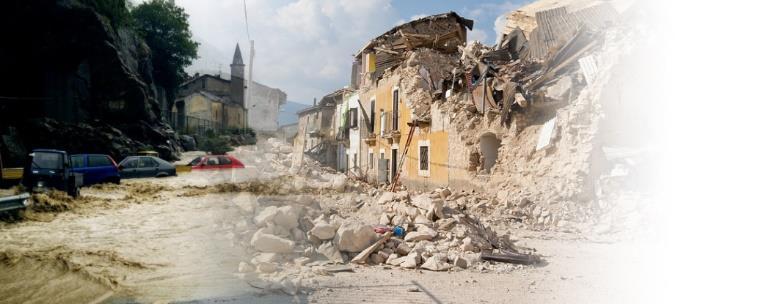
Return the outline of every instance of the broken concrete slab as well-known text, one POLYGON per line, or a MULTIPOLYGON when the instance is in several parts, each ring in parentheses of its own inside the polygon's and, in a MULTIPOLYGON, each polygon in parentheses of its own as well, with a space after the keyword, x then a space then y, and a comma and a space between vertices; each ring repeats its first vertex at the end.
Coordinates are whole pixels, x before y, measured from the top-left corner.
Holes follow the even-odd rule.
POLYGON ((409 242, 414 241, 431 240, 435 237, 437 236, 437 232, 432 229, 428 228, 424 227, 426 228, 423 228, 418 231, 413 231, 408 233, 404 239, 405 241, 409 242))
POLYGON ((451 269, 452 265, 448 264, 446 261, 446 256, 442 254, 438 254, 432 256, 425 260, 425 262, 419 267, 421 268, 434 271, 445 271, 451 269))
POLYGON ((358 223, 346 223, 341 225, 337 231, 334 241, 340 251, 353 252, 360 252, 364 250, 377 240, 377 236, 372 226, 358 223))
POLYGON ((322 244, 318 247, 316 251, 327 258, 329 261, 337 263, 343 263, 344 261, 340 251, 335 247, 331 241, 329 241, 322 244))
POLYGON ((275 235, 262 233, 261 231, 257 231, 253 236, 251 240, 251 244, 254 249, 261 252, 284 253, 289 253, 293 252, 294 242, 275 235))
POLYGON ((323 222, 317 224, 311 229, 309 233, 314 236, 321 240, 326 240, 334 238, 336 233, 337 227, 333 225, 328 223, 323 222))

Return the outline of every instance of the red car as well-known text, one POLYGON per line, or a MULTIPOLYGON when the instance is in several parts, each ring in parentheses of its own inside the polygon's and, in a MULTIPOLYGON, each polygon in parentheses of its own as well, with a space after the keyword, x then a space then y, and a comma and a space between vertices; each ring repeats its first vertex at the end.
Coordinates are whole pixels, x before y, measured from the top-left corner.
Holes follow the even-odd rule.
POLYGON ((188 164, 193 169, 226 169, 243 168, 245 167, 242 162, 232 156, 228 155, 207 155, 205 156, 197 157, 188 164))

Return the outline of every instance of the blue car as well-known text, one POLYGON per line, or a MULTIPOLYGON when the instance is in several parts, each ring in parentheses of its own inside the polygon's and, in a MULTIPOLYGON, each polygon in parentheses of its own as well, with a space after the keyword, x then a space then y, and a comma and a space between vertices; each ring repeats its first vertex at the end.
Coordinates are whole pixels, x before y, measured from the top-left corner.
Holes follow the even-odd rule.
POLYGON ((83 181, 84 185, 91 185, 101 183, 114 183, 119 184, 121 179, 117 164, 115 162, 110 156, 101 154, 77 154, 70 156, 70 162, 72 167, 72 171, 74 172, 83 174, 83 181))

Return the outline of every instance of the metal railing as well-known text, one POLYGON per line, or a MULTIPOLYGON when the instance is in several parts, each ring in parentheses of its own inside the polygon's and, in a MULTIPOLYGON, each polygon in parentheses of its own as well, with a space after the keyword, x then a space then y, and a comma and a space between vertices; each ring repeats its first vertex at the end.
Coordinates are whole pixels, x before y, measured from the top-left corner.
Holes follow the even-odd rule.
POLYGON ((178 132, 182 134, 189 134, 204 135, 210 131, 218 134, 221 130, 221 124, 213 121, 190 116, 184 116, 184 120, 180 122, 176 115, 171 115, 171 126, 178 132))

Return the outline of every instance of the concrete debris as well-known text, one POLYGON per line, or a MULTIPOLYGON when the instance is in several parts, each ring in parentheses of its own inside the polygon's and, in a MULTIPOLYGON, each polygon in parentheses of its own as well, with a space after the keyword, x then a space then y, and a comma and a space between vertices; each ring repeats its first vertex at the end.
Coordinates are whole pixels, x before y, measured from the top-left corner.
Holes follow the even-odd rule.
POLYGON ((377 240, 377 236, 372 226, 359 223, 346 223, 338 228, 334 242, 340 251, 351 252, 360 252, 364 250, 377 240))
POLYGON ((428 258, 420 267, 421 268, 434 271, 445 271, 451 269, 452 265, 446 262, 448 258, 443 254, 437 254, 428 258))
POLYGON ((317 252, 321 254, 326 257, 329 261, 337 263, 343 263, 344 261, 340 251, 334 246, 332 242, 326 242, 317 247, 317 252))
MULTIPOLYGON (((352 87, 366 92, 376 89, 378 80, 393 79, 414 124, 442 128, 448 133, 451 155, 459 155, 468 162, 453 164, 462 169, 463 185, 441 185, 432 191, 421 188, 408 189, 409 184, 375 188, 364 182, 353 182, 342 175, 325 171, 310 160, 290 171, 305 177, 303 187, 335 190, 317 209, 298 204, 266 206, 253 219, 257 229, 248 248, 261 253, 252 260, 257 272, 263 264, 280 265, 275 271, 288 267, 312 268, 312 274, 327 275, 331 272, 322 263, 351 263, 436 271, 475 269, 511 269, 509 264, 537 265, 543 259, 533 250, 519 246, 516 229, 609 233, 615 230, 613 207, 627 203, 627 212, 637 209, 637 197, 612 195, 633 171, 635 162, 628 156, 614 158, 596 142, 601 113, 601 92, 608 87, 609 72, 628 40, 629 31, 620 27, 568 28, 568 32, 554 35, 565 39, 543 41, 539 33, 555 31, 557 27, 524 24, 510 29, 497 46, 489 47, 476 43, 437 46, 428 44, 426 37, 445 31, 444 22, 436 22, 433 29, 423 20, 387 33, 371 42, 355 58, 360 71, 375 67, 375 71, 361 74, 352 87), (596 169, 592 162, 602 158, 607 168, 596 169), (403 236, 392 235, 396 226, 406 232, 403 236), (268 256, 269 251, 285 256, 268 256)), ((381 128, 374 135, 395 144, 403 131, 381 128)), ((507 20, 526 22, 535 21, 531 18, 515 17, 507 20)), ((453 32, 447 39, 454 42, 453 32)))
POLYGON ((334 238, 336 234, 337 227, 331 224, 323 222, 317 224, 310 230, 310 234, 315 237, 321 240, 326 240, 334 238))
POLYGON ((252 238, 251 243, 252 246, 255 250, 263 252, 282 253, 289 253, 293 252, 294 246, 294 242, 271 234, 264 233, 260 230, 255 233, 252 238))
POLYGON ((408 242, 414 241, 431 240, 435 237, 437 236, 437 232, 429 228, 423 228, 422 230, 418 231, 414 231, 407 233, 405 238, 404 240, 408 242))

